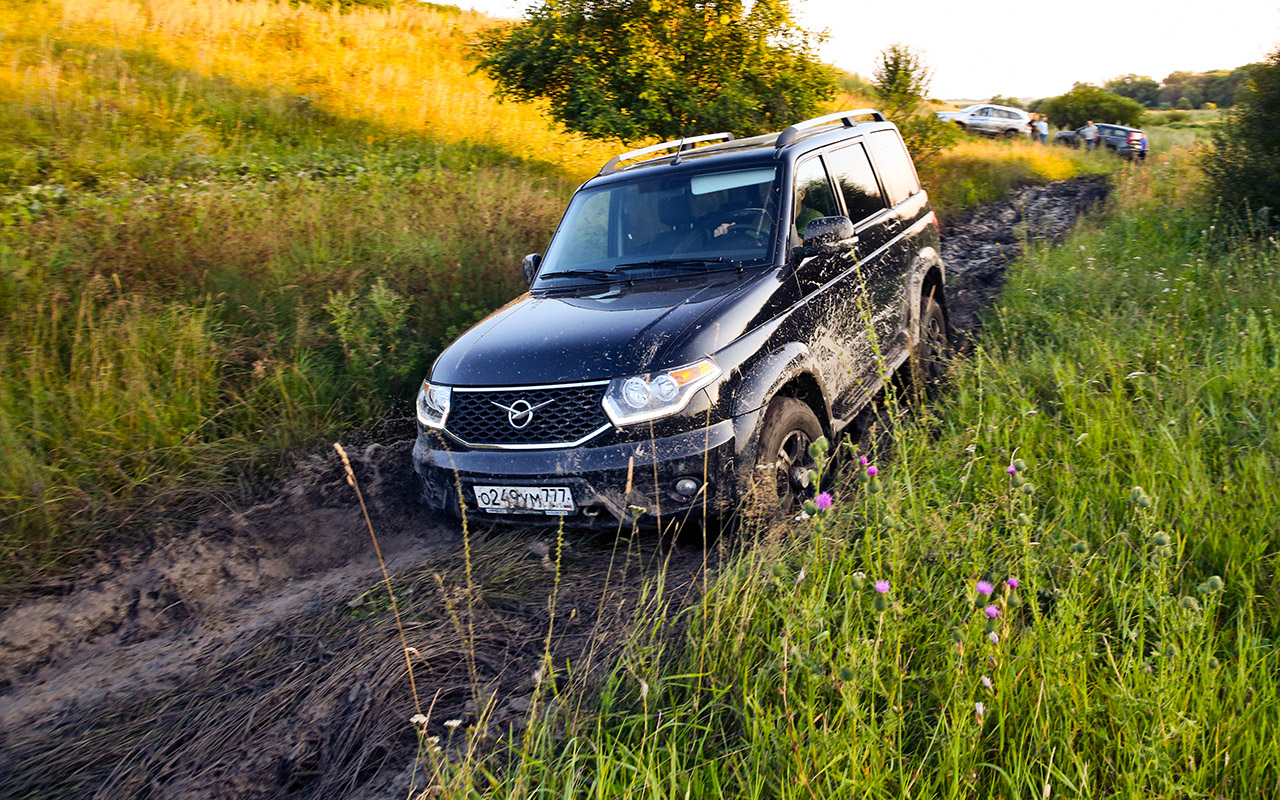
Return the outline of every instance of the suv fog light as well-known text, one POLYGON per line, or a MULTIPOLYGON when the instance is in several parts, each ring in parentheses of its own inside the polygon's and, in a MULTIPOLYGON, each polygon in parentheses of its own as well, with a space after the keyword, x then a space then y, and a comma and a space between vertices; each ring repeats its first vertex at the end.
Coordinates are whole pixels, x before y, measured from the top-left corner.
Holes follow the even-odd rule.
POLYGON ((686 498, 694 496, 698 491, 700 487, 699 481, 691 478, 682 478, 677 481, 675 485, 675 489, 677 493, 686 498))

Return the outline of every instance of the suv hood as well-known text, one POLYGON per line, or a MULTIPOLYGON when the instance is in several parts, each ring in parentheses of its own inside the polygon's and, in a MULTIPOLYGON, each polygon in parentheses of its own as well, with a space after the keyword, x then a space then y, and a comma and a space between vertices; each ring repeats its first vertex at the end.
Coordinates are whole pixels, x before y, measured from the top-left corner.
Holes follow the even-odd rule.
MULTIPOLYGON (((570 295, 557 294, 522 295, 473 326, 442 353, 431 370, 430 381, 457 386, 506 386, 598 380, 648 372, 658 367, 678 365, 662 363, 691 327, 695 328, 707 313, 755 279, 756 275, 724 271, 638 283, 592 286, 570 295)), ((690 361, 709 353, 703 352, 690 355, 690 361)))

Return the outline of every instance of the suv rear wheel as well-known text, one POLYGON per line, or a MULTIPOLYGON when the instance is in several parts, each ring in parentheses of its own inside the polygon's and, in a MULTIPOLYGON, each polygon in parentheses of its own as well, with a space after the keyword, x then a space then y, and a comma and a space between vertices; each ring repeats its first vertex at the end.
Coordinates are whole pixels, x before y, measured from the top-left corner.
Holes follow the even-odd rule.
POLYGON ((761 505, 765 508, 783 514, 791 512, 798 502, 806 498, 810 489, 808 474, 814 463, 809 453, 809 445, 821 437, 823 433, 819 420, 811 408, 802 400, 792 397, 777 397, 769 405, 760 437, 760 446, 756 474, 761 505))

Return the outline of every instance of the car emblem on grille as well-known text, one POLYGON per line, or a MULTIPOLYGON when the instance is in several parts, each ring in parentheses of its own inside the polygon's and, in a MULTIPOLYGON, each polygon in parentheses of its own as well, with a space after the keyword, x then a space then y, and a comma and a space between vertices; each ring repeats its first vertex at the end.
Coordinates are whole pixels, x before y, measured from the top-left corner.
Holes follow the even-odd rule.
POLYGON ((533 405, 521 398, 509 406, 494 401, 489 401, 493 405, 507 411, 509 424, 514 428, 522 429, 528 426, 533 420, 533 412, 552 404, 554 399, 546 401, 537 405, 533 405))

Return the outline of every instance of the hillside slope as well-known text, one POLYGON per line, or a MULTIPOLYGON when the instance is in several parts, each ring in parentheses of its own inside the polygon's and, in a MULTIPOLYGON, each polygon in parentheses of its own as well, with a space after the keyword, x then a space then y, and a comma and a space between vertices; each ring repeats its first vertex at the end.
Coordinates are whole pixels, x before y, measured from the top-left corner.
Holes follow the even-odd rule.
POLYGON ((143 517, 193 516, 215 499, 210 493, 275 468, 280 452, 381 411, 421 375, 443 339, 519 291, 518 259, 544 246, 572 187, 613 151, 555 130, 534 106, 497 104, 463 57, 469 36, 492 21, 445 7, 410 6, 339 13, 267 2, 218 0, 38 0, 0 5, 0 518, 7 520, 0 538, 10 588, 38 578, 46 566, 143 517))

